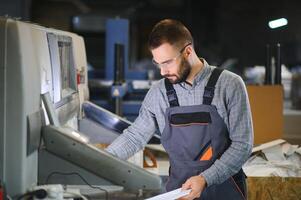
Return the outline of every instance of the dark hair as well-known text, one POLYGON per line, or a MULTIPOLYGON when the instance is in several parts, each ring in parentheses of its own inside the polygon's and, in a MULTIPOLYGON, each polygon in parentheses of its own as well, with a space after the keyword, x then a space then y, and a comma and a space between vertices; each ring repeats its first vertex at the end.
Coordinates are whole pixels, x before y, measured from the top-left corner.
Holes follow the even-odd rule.
POLYGON ((168 43, 177 47, 180 48, 188 43, 193 43, 193 39, 189 30, 180 22, 176 20, 170 19, 166 19, 159 21, 153 28, 149 36, 149 38, 148 45, 150 50, 154 49, 158 47, 164 43, 168 43))

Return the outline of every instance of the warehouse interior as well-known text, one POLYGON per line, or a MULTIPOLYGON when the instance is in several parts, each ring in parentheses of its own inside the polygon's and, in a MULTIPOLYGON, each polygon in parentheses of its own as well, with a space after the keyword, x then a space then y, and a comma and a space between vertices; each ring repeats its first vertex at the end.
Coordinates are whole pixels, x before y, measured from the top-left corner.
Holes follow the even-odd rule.
POLYGON ((247 178, 247 195, 242 199, 275 199, 296 200, 301 198, 301 30, 299 25, 301 17, 301 2, 296 0, 254 1, 229 0, 225 1, 168 0, 162 1, 154 0, 1 0, 0 5, 0 199, 59 199, 176 199, 180 197, 163 196, 168 195, 165 186, 170 174, 169 155, 162 145, 160 139, 162 134, 158 129, 151 137, 145 147, 127 160, 120 159, 108 153, 105 149, 129 127, 133 124, 139 115, 142 103, 148 91, 162 79, 159 68, 155 66, 153 56, 148 46, 149 35, 156 23, 164 19, 174 19, 183 23, 192 33, 194 50, 200 58, 204 58, 211 65, 231 72, 240 76, 245 84, 250 104, 254 135, 253 150, 242 168, 247 178))

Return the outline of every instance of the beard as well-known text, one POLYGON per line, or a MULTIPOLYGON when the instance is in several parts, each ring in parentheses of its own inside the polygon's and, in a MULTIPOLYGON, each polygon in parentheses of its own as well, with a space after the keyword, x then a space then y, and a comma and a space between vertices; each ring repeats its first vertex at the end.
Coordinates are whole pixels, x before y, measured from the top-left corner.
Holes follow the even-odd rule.
POLYGON ((179 64, 179 69, 177 74, 170 74, 163 76, 166 78, 173 84, 181 83, 182 82, 186 81, 187 78, 191 71, 191 66, 189 62, 187 60, 183 59, 182 58, 180 65, 179 64), (175 77, 175 79, 170 79, 173 77, 175 77))

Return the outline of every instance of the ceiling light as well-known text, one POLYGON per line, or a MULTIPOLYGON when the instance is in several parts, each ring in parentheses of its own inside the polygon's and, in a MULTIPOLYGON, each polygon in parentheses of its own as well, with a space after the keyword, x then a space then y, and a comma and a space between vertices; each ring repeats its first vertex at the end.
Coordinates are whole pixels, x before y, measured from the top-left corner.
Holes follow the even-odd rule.
POLYGON ((288 24, 288 22, 286 18, 282 18, 274 20, 273 20, 268 23, 269 27, 272 29, 273 29, 284 26, 288 24))

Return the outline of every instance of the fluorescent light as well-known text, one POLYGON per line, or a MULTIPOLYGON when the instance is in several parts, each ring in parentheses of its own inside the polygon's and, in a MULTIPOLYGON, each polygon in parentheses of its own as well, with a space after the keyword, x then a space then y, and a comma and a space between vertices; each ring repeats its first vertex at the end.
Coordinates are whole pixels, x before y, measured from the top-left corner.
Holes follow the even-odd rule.
POLYGON ((271 29, 273 29, 284 26, 288 24, 288 22, 286 18, 279 18, 281 19, 277 19, 269 22, 268 24, 271 29))

